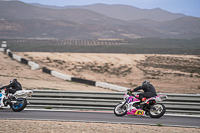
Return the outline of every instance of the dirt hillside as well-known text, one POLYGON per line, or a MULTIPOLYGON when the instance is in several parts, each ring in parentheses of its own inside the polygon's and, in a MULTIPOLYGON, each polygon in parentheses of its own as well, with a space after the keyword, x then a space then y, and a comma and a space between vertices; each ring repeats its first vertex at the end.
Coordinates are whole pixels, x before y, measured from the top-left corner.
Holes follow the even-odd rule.
MULTIPOLYGON (((151 82, 156 88, 157 92, 172 93, 200 93, 200 56, 190 55, 154 55, 132 54, 113 54, 69 53, 60 53, 28 52, 19 52, 14 54, 16 54, 21 56, 26 59, 31 60, 37 63, 42 67, 46 67, 53 70, 69 75, 95 81, 100 81, 131 88, 141 85, 142 81, 147 80, 151 82)), ((72 82, 65 81, 56 78, 48 74, 43 73, 41 69, 39 70, 31 70, 30 67, 20 63, 15 60, 10 59, 6 54, 0 53, 0 63, 1 67, 0 72, 1 84, 8 84, 11 77, 16 77, 21 82, 24 88, 39 89, 50 89, 69 90, 92 91, 112 91, 105 89, 72 82)))
POLYGON ((22 85, 23 89, 39 89, 48 90, 50 89, 55 90, 61 90, 80 91, 111 91, 109 90, 95 87, 77 83, 73 82, 65 81, 57 78, 45 73, 43 73, 41 69, 37 70, 31 70, 30 67, 17 61, 12 59, 7 55, 0 52, 0 84, 3 85, 8 85, 10 81, 10 79, 15 78, 19 79, 18 80, 22 85))

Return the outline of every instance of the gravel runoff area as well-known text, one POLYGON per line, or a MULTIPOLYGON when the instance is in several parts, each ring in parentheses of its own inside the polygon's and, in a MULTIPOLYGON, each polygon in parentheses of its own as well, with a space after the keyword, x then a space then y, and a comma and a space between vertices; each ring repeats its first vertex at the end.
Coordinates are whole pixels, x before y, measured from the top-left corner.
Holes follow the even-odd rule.
POLYGON ((200 133, 200 129, 198 128, 193 128, 173 127, 166 127, 159 124, 157 126, 141 125, 120 124, 99 123, 95 123, 75 122, 69 122, 55 121, 51 121, 23 120, 0 120, 0 133, 10 133, 14 132, 17 133, 132 133, 130 132, 137 133, 150 133, 148 132, 155 133, 200 133))

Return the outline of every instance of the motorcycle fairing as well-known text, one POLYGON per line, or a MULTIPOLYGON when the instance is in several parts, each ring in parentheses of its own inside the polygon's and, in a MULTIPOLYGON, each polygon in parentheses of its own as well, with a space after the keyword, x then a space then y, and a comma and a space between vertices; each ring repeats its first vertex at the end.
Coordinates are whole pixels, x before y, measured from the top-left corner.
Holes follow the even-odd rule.
POLYGON ((140 100, 132 96, 130 96, 126 94, 125 93, 124 99, 126 99, 127 103, 135 102, 139 102, 140 100))
MULTIPOLYGON (((131 111, 127 111, 127 115, 144 115, 145 113, 145 111, 141 109, 139 109, 134 108, 134 109, 129 110, 131 111)), ((164 95, 159 95, 157 96, 146 99, 147 100, 143 103, 148 103, 148 101, 152 100, 161 101, 166 98, 168 98, 164 95)), ((128 98, 126 99, 128 103, 132 102, 136 102, 140 101, 140 100, 132 96, 128 96, 130 97, 126 97, 128 98)))
POLYGON ((141 109, 131 109, 131 111, 127 111, 127 115, 144 115, 145 111, 141 109))
POLYGON ((0 107, 4 107, 4 105, 3 101, 4 95, 3 96, 0 92, 0 107))

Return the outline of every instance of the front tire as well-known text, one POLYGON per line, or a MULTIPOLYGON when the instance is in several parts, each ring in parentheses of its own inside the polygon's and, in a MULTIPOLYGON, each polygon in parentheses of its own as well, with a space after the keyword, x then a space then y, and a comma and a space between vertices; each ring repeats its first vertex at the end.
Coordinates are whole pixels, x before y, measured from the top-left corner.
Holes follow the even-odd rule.
POLYGON ((122 106, 123 104, 121 103, 117 105, 114 109, 114 114, 117 116, 123 116, 127 114, 127 107, 125 106, 126 105, 122 106))
POLYGON ((150 117, 153 118, 159 118, 163 116, 165 114, 166 110, 165 106, 163 104, 160 103, 153 105, 150 107, 154 109, 150 109, 149 114, 150 117))
POLYGON ((14 112, 21 112, 27 105, 27 100, 24 98, 19 98, 15 100, 18 102, 11 104, 11 107, 14 112))

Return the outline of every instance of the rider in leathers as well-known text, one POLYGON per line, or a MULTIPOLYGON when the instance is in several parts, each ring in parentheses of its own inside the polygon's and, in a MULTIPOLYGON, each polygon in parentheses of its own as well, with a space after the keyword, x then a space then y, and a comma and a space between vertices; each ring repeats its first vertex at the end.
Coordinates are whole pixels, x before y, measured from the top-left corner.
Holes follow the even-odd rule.
POLYGON ((157 96, 156 90, 155 89, 153 85, 149 83, 151 82, 148 81, 144 81, 142 84, 142 86, 139 86, 134 89, 130 90, 129 93, 140 90, 141 90, 145 91, 139 94, 137 95, 139 95, 138 99, 142 101, 143 101, 147 100, 145 99, 148 98, 152 97, 157 96))
MULTIPOLYGON (((147 99, 145 98, 149 98, 152 97, 157 96, 156 90, 155 89, 153 85, 149 83, 151 82, 148 81, 144 81, 142 84, 142 86, 139 86, 134 89, 130 90, 128 90, 129 92, 127 93, 132 94, 132 92, 140 90, 141 90, 145 91, 141 93, 136 96, 138 100, 139 98, 140 102, 143 102, 147 99)), ((131 114, 133 112, 134 114, 134 110, 137 110, 135 105, 133 104, 136 102, 132 102, 130 103, 131 107, 130 105, 127 110, 129 111, 127 112, 131 114)), ((139 107, 143 109, 143 108, 147 105, 143 104, 139 107)), ((148 116, 148 112, 146 112, 142 115, 144 116, 148 116)))
POLYGON ((10 93, 14 94, 16 91, 21 90, 22 90, 22 86, 21 85, 17 80, 18 79, 11 79, 10 82, 10 84, 6 86, 4 86, 0 89, 5 88, 6 88, 6 92, 5 90, 6 94, 6 97, 8 93, 10 93), (10 89, 11 88, 13 89, 10 89))

